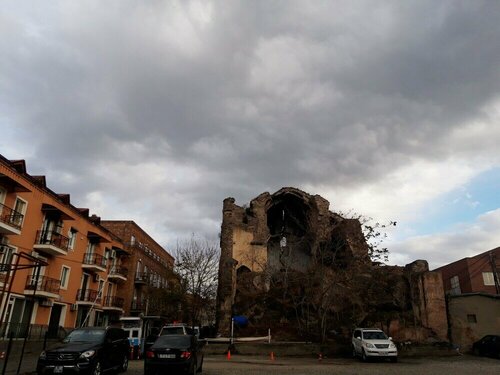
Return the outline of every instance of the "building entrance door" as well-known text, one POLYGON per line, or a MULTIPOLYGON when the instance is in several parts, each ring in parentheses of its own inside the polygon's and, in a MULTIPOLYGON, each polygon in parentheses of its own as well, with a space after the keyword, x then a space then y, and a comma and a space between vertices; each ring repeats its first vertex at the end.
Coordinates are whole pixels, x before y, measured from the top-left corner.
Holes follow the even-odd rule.
POLYGON ((62 309, 63 305, 54 304, 52 307, 51 313, 49 321, 48 332, 48 337, 51 338, 57 338, 62 309))

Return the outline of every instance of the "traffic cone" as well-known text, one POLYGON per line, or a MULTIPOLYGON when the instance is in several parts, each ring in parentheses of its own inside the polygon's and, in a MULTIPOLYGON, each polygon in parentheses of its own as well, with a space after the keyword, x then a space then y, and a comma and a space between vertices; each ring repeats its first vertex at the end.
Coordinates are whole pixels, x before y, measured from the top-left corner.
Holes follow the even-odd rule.
POLYGON ((230 350, 228 350, 227 355, 227 360, 230 360, 231 358, 231 354, 230 350))
POLYGON ((274 352, 271 352, 270 355, 270 360, 273 361, 275 360, 274 352))

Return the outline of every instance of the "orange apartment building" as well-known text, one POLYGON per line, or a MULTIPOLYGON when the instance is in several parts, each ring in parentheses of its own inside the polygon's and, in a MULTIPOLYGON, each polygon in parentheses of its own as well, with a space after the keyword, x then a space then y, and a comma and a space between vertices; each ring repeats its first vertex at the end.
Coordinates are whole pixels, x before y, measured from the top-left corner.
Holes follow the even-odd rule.
POLYGON ((123 241, 125 248, 130 255, 125 261, 125 265, 129 271, 129 279, 120 290, 121 295, 124 299, 124 303, 125 315, 135 316, 144 315, 159 315, 160 313, 154 309, 154 304, 150 303, 150 293, 152 288, 167 288, 168 284, 172 281, 172 270, 174 266, 174 258, 160 245, 139 226, 133 221, 102 220, 101 225, 103 226, 123 241))
POLYGON ((120 317, 124 312, 124 298, 119 296, 117 292, 128 279, 127 269, 122 266, 129 254, 121 240, 101 225, 97 216, 89 217, 89 210, 73 207, 68 194, 57 194, 46 187, 45 176, 31 176, 27 174, 24 160, 10 161, 0 155, 0 259, 1 337, 11 333, 19 337, 29 332, 33 336, 37 331, 41 335, 47 331, 55 335, 62 328, 72 328, 83 325, 106 325, 120 317), (20 269, 14 270, 12 266, 23 252, 27 257, 19 259, 20 269), (36 265, 41 260, 45 266, 29 268, 36 265))

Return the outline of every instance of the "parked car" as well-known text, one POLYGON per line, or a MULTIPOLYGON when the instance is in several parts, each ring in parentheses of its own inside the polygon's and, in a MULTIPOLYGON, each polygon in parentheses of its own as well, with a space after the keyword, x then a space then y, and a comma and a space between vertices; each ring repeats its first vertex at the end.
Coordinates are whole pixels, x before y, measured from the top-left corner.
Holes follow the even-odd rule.
POLYGON ((109 370, 114 370, 120 372, 125 372, 128 367, 128 355, 129 348, 128 335, 123 329, 111 327, 107 328, 101 327, 87 327, 73 330, 62 342, 62 344, 52 349, 44 351, 40 354, 37 365, 37 372, 39 375, 46 374, 54 374, 73 373, 99 375, 103 372, 109 370))
POLYGON ((193 335, 172 335, 168 334, 159 337, 147 352, 144 361, 144 375, 149 375, 164 374, 174 372, 180 372, 192 375, 202 371, 203 361, 204 357, 203 353, 204 341, 200 341, 193 335))
POLYGON ((161 336, 166 335, 191 335, 195 334, 195 331, 191 328, 185 324, 169 324, 164 326, 163 326, 161 330, 159 335, 161 336))
POLYGON ((353 357, 360 357, 364 362, 371 358, 388 358, 393 362, 397 362, 398 358, 398 352, 396 346, 392 341, 392 338, 388 337, 382 330, 373 328, 356 328, 353 332, 352 341, 353 357))
POLYGON ((487 335, 482 338, 474 343, 472 348, 474 355, 486 356, 500 358, 500 335, 487 335))

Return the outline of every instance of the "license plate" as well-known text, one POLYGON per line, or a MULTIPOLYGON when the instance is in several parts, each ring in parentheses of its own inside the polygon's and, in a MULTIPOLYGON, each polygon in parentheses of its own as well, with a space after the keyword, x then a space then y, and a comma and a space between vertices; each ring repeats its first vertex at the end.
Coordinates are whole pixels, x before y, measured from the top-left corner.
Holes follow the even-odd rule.
POLYGON ((55 374, 59 374, 63 373, 63 366, 55 366, 54 368, 54 372, 55 374))
POLYGON ((380 352, 378 353, 382 356, 384 356, 389 355, 385 352, 380 352))
POLYGON ((176 355, 174 354, 158 354, 158 357, 164 359, 172 359, 176 358, 176 355))

